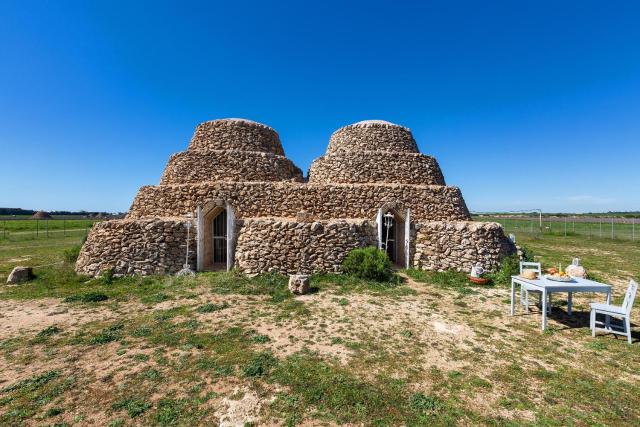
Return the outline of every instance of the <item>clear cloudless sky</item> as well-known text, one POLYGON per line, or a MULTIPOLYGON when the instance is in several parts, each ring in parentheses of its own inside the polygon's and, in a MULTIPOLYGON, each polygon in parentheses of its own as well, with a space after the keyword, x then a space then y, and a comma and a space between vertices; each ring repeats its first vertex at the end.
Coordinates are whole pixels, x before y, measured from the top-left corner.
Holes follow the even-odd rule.
POLYGON ((640 209, 640 2, 570 1, 380 1, 262 2, 234 1, 0 1, 0 206, 49 210, 126 211, 140 186, 157 184, 170 153, 185 150, 196 123, 216 118, 243 117, 267 124, 278 130, 287 155, 306 172, 313 159, 324 154, 331 133, 343 125, 366 119, 383 119, 410 127, 422 152, 438 158, 448 184, 460 186, 471 211, 531 209, 578 212, 640 209))

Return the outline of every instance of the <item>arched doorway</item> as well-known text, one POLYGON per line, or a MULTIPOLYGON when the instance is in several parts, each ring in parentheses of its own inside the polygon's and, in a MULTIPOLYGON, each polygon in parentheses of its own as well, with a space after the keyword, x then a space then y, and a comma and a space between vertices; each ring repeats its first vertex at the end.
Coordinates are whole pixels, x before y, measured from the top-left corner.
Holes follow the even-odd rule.
POLYGON ((392 262, 397 263, 398 253, 397 253, 398 229, 395 215, 390 212, 388 212, 382 215, 382 248, 387 254, 392 262))
POLYGON ((402 267, 409 268, 410 264, 410 210, 406 208, 405 215, 401 214, 402 210, 386 205, 379 209, 376 220, 378 227, 378 247, 386 252, 392 262, 397 265, 402 267))
POLYGON ((212 222, 208 227, 211 231, 209 240, 205 238, 211 246, 211 252, 209 258, 210 269, 217 270, 226 269, 227 257, 227 212, 225 208, 213 214, 213 218, 208 220, 212 222))
POLYGON ((234 260, 234 250, 235 220, 234 211, 228 203, 221 201, 217 201, 206 204, 205 207, 198 207, 198 271, 230 270, 233 266, 234 260))

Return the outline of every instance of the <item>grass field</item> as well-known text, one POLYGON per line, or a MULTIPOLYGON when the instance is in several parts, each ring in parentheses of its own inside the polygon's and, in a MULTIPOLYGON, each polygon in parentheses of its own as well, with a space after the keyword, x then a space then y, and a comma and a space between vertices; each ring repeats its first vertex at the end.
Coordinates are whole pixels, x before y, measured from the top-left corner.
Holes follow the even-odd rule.
POLYGON ((592 220, 589 218, 555 218, 552 221, 547 218, 543 219, 541 228, 538 218, 520 219, 482 216, 475 219, 479 221, 491 221, 500 223, 507 233, 514 233, 532 236, 536 235, 557 236, 569 237, 572 236, 583 236, 589 238, 595 238, 640 241, 640 220, 634 219, 626 219, 627 223, 614 222, 603 220, 592 220))
MULTIPOLYGON (((640 418, 640 335, 636 327, 633 346, 612 336, 591 337, 588 328, 588 294, 575 299, 575 315, 568 317, 559 296, 546 333, 540 333, 538 312, 507 316, 509 291, 505 286, 469 286, 460 274, 403 271, 401 283, 372 283, 345 276, 313 276, 314 294, 294 298, 286 289, 286 278, 272 274, 249 278, 233 273, 205 273, 192 278, 157 277, 90 280, 73 274, 71 265, 63 263, 63 250, 81 242, 79 236, 26 242, 0 241, 0 279, 3 283, 13 264, 39 265, 35 281, 17 286, 0 285, 0 312, 4 318, 0 336, 0 425, 182 425, 227 423, 236 425, 295 424, 406 425, 638 425, 640 418)), ((565 264, 578 255, 591 273, 613 284, 619 301, 629 276, 640 277, 640 243, 627 241, 553 236, 533 237, 517 235, 518 241, 534 251, 546 265, 565 264)), ((638 320, 638 301, 632 318, 638 320)))
POLYGON ((54 238, 63 238, 69 236, 85 236, 97 220, 83 219, 59 219, 43 220, 21 219, 0 219, 0 242, 5 240, 16 241, 36 240, 54 238))

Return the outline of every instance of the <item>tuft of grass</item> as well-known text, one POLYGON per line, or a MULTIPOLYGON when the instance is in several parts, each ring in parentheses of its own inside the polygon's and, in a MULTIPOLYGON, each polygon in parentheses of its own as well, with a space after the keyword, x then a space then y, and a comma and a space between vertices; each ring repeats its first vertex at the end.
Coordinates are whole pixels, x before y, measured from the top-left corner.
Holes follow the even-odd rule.
POLYGON ((153 405, 142 398, 136 397, 125 397, 112 404, 112 409, 116 411, 126 411, 128 415, 132 418, 134 418, 141 415, 149 409, 153 405))
POLYGON ((94 303, 108 300, 110 298, 106 294, 98 292, 88 292, 90 293, 73 295, 64 298, 63 302, 72 303, 76 302, 87 303, 94 303))
POLYGON ((101 345, 109 343, 117 340, 122 337, 123 328, 123 324, 116 324, 103 329, 99 333, 95 335, 90 338, 89 343, 93 345, 101 345))
POLYGON ((260 377, 266 374, 273 368, 277 365, 277 360, 272 354, 267 352, 258 353, 253 356, 242 369, 243 375, 247 377, 260 377))
POLYGON ((45 343, 50 337, 62 332, 62 329, 54 325, 42 329, 30 343, 35 344, 40 344, 45 343))
POLYGON ((257 334, 252 337, 252 341, 255 343, 261 344, 266 343, 270 341, 270 337, 267 335, 261 334, 257 334))
POLYGON ((209 303, 207 303, 201 306, 196 309, 197 312, 202 314, 206 313, 210 313, 218 311, 225 309, 229 307, 228 303, 225 302, 221 304, 209 303))
POLYGON ((53 417, 54 417, 63 413, 64 411, 64 409, 58 407, 48 408, 45 412, 44 416, 48 418, 53 417))
POLYGON ((66 263, 71 264, 75 264, 76 261, 79 256, 82 246, 80 245, 76 245, 63 251, 63 258, 66 263))

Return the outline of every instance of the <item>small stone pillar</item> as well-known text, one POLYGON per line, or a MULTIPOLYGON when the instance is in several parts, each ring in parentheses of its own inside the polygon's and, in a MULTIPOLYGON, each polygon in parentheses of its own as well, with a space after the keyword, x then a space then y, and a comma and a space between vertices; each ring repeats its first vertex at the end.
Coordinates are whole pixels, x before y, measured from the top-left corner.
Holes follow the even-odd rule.
POLYGON ((289 290, 293 293, 297 295, 308 294, 310 291, 310 281, 308 275, 300 274, 295 275, 291 275, 289 279, 288 286, 289 290))

